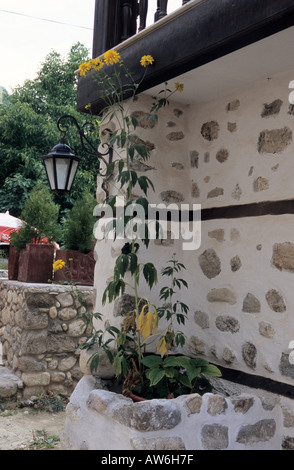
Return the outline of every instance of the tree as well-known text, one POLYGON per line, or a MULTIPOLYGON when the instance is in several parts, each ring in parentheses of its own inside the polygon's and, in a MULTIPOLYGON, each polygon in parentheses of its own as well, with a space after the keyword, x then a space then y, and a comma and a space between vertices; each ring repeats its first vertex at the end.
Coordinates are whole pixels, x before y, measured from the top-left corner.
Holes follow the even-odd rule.
MULTIPOLYGON (((65 59, 61 57, 59 53, 53 51, 46 57, 35 79, 31 80, 26 80, 22 86, 16 88, 8 97, 8 106, 0 106, 0 212, 9 210, 12 215, 19 216, 31 189, 35 186, 37 181, 46 182, 45 171, 40 157, 48 152, 59 141, 60 137, 56 124, 59 117, 65 114, 72 114, 81 125, 87 120, 94 121, 93 117, 86 117, 76 111, 76 89, 77 79, 76 72, 80 64, 87 59, 88 51, 82 44, 78 43, 73 46, 65 59)), ((75 200, 79 198, 86 188, 95 195, 96 182, 95 178, 99 168, 97 160, 82 151, 78 134, 75 127, 71 126, 67 135, 67 144, 81 157, 81 161, 72 193, 54 200, 61 206, 60 218, 71 208, 75 200)))

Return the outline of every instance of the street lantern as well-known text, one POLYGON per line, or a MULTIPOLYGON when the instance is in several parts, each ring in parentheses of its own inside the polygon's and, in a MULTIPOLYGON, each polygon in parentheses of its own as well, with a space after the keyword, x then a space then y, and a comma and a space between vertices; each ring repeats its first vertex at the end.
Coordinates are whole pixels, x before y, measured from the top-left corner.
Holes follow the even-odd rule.
MULTIPOLYGON (((46 155, 42 156, 43 163, 46 171, 48 181, 51 191, 59 195, 69 192, 73 184, 80 160, 65 142, 65 137, 68 130, 68 125, 61 126, 62 120, 69 120, 73 122, 78 132, 80 139, 81 147, 87 154, 92 156, 105 164, 106 169, 112 161, 113 152, 111 147, 108 142, 103 142, 102 147, 107 149, 104 153, 99 152, 87 137, 85 129, 90 126, 93 130, 93 123, 86 122, 81 128, 74 116, 68 115, 62 115, 57 122, 57 127, 62 135, 60 142, 52 148, 52 150, 46 155)), ((109 175, 103 182, 102 186, 108 197, 107 181, 113 175, 109 175)), ((101 135, 111 135, 110 129, 105 129, 101 135)), ((106 176, 107 172, 103 175, 99 169, 100 176, 106 176)))
POLYGON ((80 159, 75 155, 69 146, 65 144, 62 138, 61 141, 56 145, 53 148, 48 154, 42 157, 51 191, 59 194, 70 191, 74 180, 80 159))

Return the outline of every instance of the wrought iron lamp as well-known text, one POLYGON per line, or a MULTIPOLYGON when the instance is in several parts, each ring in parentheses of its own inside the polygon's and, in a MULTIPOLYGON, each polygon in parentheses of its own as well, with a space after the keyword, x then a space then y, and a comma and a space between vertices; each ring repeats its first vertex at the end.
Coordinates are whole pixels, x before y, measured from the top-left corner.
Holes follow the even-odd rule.
POLYGON ((69 128, 67 124, 62 127, 62 122, 65 120, 71 120, 74 124, 79 134, 82 149, 91 155, 103 161, 107 167, 112 159, 112 150, 107 143, 107 151, 105 154, 101 154, 92 144, 85 134, 85 128, 93 125, 91 123, 87 122, 81 127, 73 116, 69 115, 62 115, 57 122, 57 128, 62 134, 60 142, 52 148, 52 150, 46 155, 42 156, 43 163, 45 168, 49 185, 51 191, 59 195, 70 191, 75 178, 80 160, 65 142, 65 137, 69 128), (106 155, 110 155, 108 163, 105 158, 106 155))

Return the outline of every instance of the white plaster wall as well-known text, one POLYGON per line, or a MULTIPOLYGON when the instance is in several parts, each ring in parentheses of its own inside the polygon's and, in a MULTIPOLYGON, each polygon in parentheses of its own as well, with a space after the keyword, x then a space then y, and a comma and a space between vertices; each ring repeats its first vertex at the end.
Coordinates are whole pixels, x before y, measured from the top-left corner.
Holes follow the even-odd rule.
MULTIPOLYGON (((207 356, 211 361, 235 369, 271 378, 278 381, 293 384, 294 374, 290 366, 290 375, 280 370, 281 356, 289 353, 288 344, 294 337, 293 307, 294 303, 293 273, 280 271, 271 264, 274 243, 294 242, 294 216, 290 215, 269 216, 202 221, 201 244, 198 250, 182 251, 182 240, 174 240, 173 244, 159 246, 152 242, 147 253, 143 248, 143 260, 153 260, 159 271, 174 252, 187 268, 185 277, 189 284, 189 292, 182 291, 182 300, 190 306, 189 321, 184 328, 187 335, 185 353, 207 356), (199 255, 212 247, 220 262, 221 272, 210 279, 203 273, 199 265, 199 255), (212 288, 230 288, 236 296, 236 303, 232 305, 225 302, 207 302, 207 294, 212 288), (273 312, 266 301, 265 296, 270 289, 275 289, 281 294, 286 305, 286 312, 273 312), (234 333, 219 330, 214 322, 219 315, 228 316, 239 321, 239 330, 234 333), (242 312, 243 300, 249 291, 260 300, 261 308, 259 313, 242 312), (248 342, 256 347, 255 366, 250 366, 244 360, 241 347, 248 342), (209 318, 209 328, 203 328, 194 322, 194 312, 201 310, 209 318), (224 240, 218 241, 207 234, 216 229, 224 229, 224 240), (230 261, 236 254, 241 259, 241 266, 236 272, 232 271, 230 261), (272 333, 269 338, 260 333, 260 322, 268 323, 272 333), (196 348, 189 341, 191 337, 196 338, 196 348), (224 352, 230 350, 230 361, 224 352)), ((152 129, 136 129, 135 134, 154 145, 148 165, 155 168, 145 173, 155 184, 155 193, 149 192, 149 202, 154 203, 162 202, 161 192, 169 190, 175 191, 183 197, 180 203, 201 204, 203 209, 249 203, 289 199, 293 198, 293 140, 282 152, 274 154, 259 154, 257 147, 259 133, 267 129, 293 128, 294 115, 289 114, 288 86, 294 75, 294 71, 261 81, 208 104, 183 106, 175 101, 160 111, 158 124, 152 129), (202 137, 201 128, 204 123, 212 120, 219 122, 220 131, 218 138, 209 142, 202 137), (277 115, 264 118, 260 117, 264 104, 268 104, 277 99, 284 101, 277 115), (260 176, 268 181, 267 189, 254 191, 254 180, 260 176), (229 152, 229 158, 221 164, 215 157, 217 151, 225 147, 229 152), (208 192, 216 187, 223 188, 224 195, 207 199, 208 192), (193 151, 199 153, 198 168, 191 167, 190 156, 193 151), (171 132, 182 132, 184 137, 176 141, 166 137, 171 132), (227 111, 227 104, 239 99, 240 105, 236 110, 227 111), (199 197, 192 197, 192 182, 198 184, 199 197), (237 124, 233 133, 227 129, 228 122, 237 124), (206 151, 210 154, 209 162, 204 159, 206 151), (236 184, 241 190, 236 198, 236 184)), ((105 311, 105 319, 119 325, 121 318, 111 318, 113 305, 102 306, 100 300, 107 281, 112 277, 115 254, 124 241, 117 242, 115 251, 111 242, 98 241, 96 247, 97 264, 95 286, 97 290, 97 300, 96 311, 105 311)), ((151 292, 142 284, 141 295, 147 295, 154 303, 158 303, 158 293, 161 286, 166 284, 166 280, 160 279, 158 287, 151 292)), ((143 95, 131 105, 133 110, 148 110, 152 98, 143 95)))

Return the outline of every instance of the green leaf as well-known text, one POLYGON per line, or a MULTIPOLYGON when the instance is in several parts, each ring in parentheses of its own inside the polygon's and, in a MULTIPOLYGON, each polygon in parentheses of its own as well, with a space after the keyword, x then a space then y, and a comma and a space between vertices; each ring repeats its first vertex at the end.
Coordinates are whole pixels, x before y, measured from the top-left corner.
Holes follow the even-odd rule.
POLYGON ((211 364, 207 364, 206 366, 202 367, 201 372, 205 375, 213 377, 221 377, 222 375, 220 370, 215 366, 211 364))
POLYGON ((170 367, 170 366, 186 368, 190 365, 190 358, 186 356, 168 356, 164 361, 164 367, 170 367))
MULTIPOLYGON (((150 369, 146 372, 148 372, 148 378, 150 381, 150 385, 153 386, 154 386, 163 379, 165 375, 165 371, 161 368, 153 368, 155 369, 150 369)), ((147 373, 146 374, 147 376, 147 373)))
POLYGON ((190 381, 187 375, 185 374, 179 374, 178 378, 179 382, 183 384, 185 386, 191 389, 192 389, 193 386, 190 381))
POLYGON ((153 285, 157 283, 157 273, 156 269, 152 263, 146 263, 143 268, 143 274, 146 281, 150 288, 151 289, 153 285))
POLYGON ((128 268, 129 263, 129 259, 128 255, 124 254, 121 254, 117 259, 115 265, 115 271, 116 275, 120 275, 122 277, 124 276, 128 268))
POLYGON ((157 367, 162 364, 162 359, 160 356, 152 355, 148 355, 150 356, 145 356, 141 361, 143 365, 150 368, 157 367))
POLYGON ((130 263, 130 270, 132 275, 134 274, 138 266, 138 262, 137 255, 134 253, 129 253, 130 263))
POLYGON ((198 376, 202 371, 201 367, 196 367, 196 368, 190 365, 186 368, 187 375, 190 381, 191 382, 192 382, 194 378, 198 376))

